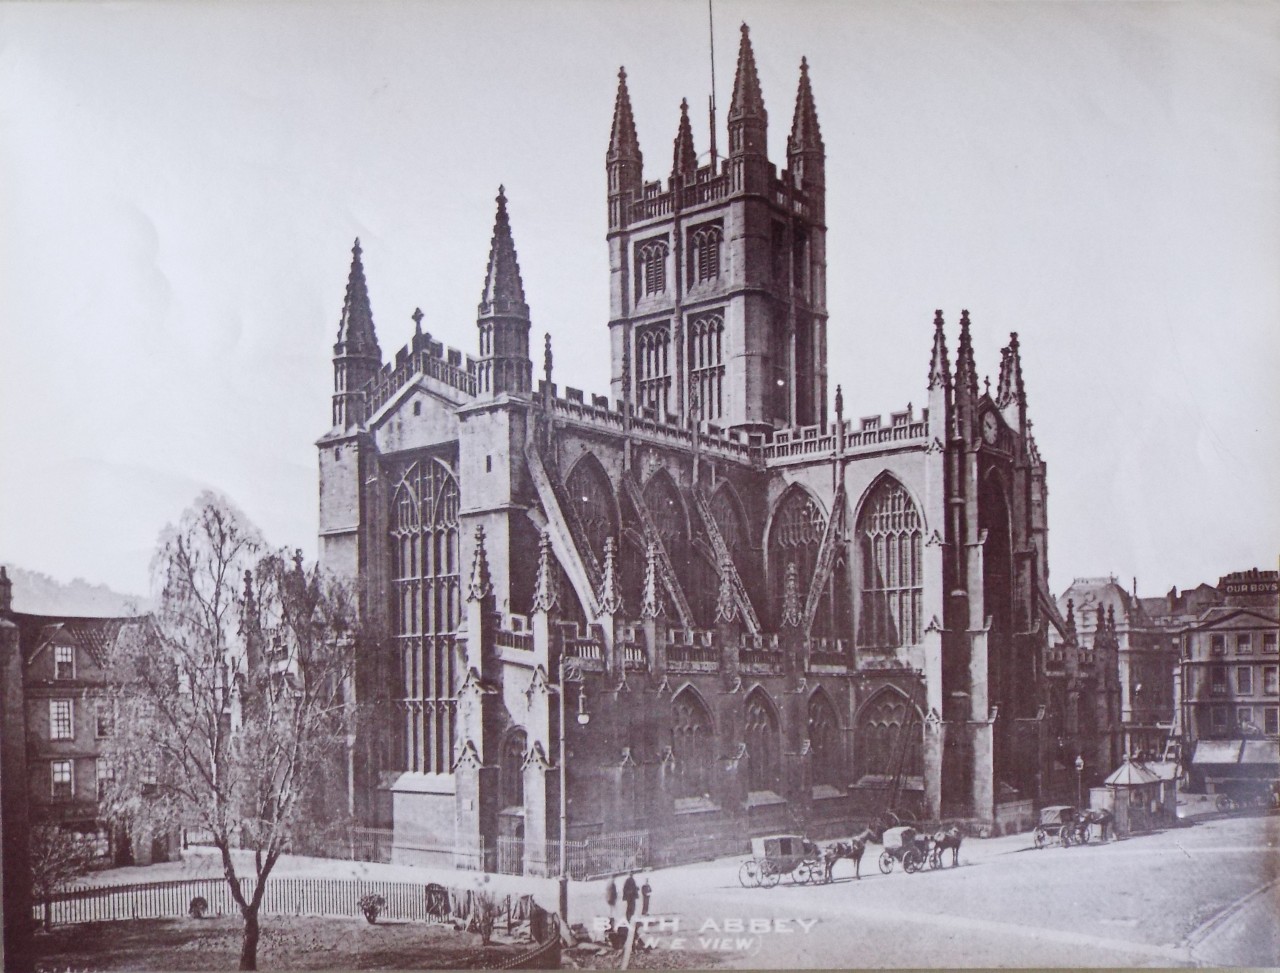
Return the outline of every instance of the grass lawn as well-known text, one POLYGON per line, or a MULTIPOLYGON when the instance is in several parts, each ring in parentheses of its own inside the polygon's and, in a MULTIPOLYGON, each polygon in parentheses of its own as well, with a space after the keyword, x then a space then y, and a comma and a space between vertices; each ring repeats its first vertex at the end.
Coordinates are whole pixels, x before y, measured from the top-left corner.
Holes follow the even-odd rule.
MULTIPOLYGON (((363 920, 264 916, 258 950, 258 965, 261 970, 455 969, 475 968, 479 936, 440 925, 383 921, 372 926, 363 920)), ((243 926, 239 917, 219 917, 201 920, 185 919, 132 920, 64 926, 36 937, 37 971, 56 973, 108 970, 235 970, 238 965, 243 926)), ((532 949, 532 945, 497 941, 484 952, 489 963, 532 949)))

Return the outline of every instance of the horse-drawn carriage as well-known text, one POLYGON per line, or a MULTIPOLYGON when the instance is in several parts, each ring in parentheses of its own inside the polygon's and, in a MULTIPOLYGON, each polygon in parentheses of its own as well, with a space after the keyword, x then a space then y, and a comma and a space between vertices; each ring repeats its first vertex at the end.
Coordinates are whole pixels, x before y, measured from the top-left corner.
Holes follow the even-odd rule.
POLYGON ((1088 842, 1088 828, 1080 826, 1080 814, 1074 806, 1054 805, 1043 808, 1040 813, 1040 819, 1034 830, 1034 842, 1036 848, 1042 848, 1056 839, 1064 848, 1074 843, 1088 842))
POLYGON ((904 871, 910 874, 924 867, 931 857, 932 848, 929 836, 919 834, 914 827, 900 826, 887 829, 882 836, 883 849, 878 862, 881 872, 885 874, 892 872, 895 860, 901 864, 904 871))
POLYGON ((775 887, 784 875, 797 884, 823 882, 827 877, 822 853, 816 844, 796 835, 776 835, 752 839, 752 858, 743 861, 739 870, 739 882, 744 887, 775 887))

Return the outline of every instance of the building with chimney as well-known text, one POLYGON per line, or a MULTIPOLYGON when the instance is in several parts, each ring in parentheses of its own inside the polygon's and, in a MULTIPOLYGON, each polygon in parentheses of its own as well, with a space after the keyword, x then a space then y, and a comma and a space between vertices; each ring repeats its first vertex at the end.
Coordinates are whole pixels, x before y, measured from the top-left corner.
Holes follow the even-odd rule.
POLYGON ((784 831, 831 832, 891 812, 1001 827, 1006 808, 1037 799, 1052 755, 1042 669, 1048 626, 1061 624, 1047 585, 1046 469, 1031 433, 1017 334, 1004 347, 995 388, 981 384, 968 311, 961 311, 953 355, 942 311, 925 319, 917 347, 924 380, 887 416, 848 417, 827 365, 825 152, 808 65, 801 61, 784 169, 766 157, 767 114, 747 27, 742 26, 725 154, 699 165, 686 103, 681 103, 671 159, 646 172, 624 72, 619 72, 607 154, 611 367, 606 394, 587 394, 554 381, 553 336, 534 341, 506 195, 500 188, 471 354, 445 348, 424 331, 417 311, 411 341, 385 361, 375 331, 362 249, 354 246, 335 350, 331 428, 318 440, 321 563, 356 582, 366 623, 385 634, 361 646, 357 693, 381 723, 358 742, 352 803, 365 823, 394 829, 395 858, 555 874, 560 838, 623 861, 669 861, 737 849, 747 835, 784 831))

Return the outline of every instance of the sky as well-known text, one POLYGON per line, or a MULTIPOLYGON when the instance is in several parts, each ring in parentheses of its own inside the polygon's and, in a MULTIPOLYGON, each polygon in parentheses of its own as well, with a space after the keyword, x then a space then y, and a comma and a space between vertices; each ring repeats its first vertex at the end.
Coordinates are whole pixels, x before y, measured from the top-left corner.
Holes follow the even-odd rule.
MULTIPOLYGON (((605 156, 619 65, 626 65, 648 180, 667 177, 682 96, 690 100, 698 152, 709 150, 705 104, 711 85, 707 5, 699 0, 480 0, 401 3, 9 2, 0 5, 0 562, 145 595, 156 536, 206 487, 226 493, 273 542, 316 554, 317 440, 330 425, 331 357, 354 237, 361 239, 378 337, 387 357, 409 340, 415 306, 435 339, 471 353, 497 186, 504 183, 535 333, 552 332, 557 382, 602 394, 608 385, 605 156)), ((1049 468, 1050 588, 1061 592, 1074 577, 1114 574, 1146 596, 1251 567, 1274 568, 1280 545, 1280 390, 1280 3, 768 2, 714 1, 715 66, 722 146, 740 23, 749 22, 769 119, 770 158, 784 160, 801 55, 807 56, 827 153, 829 370, 854 418, 924 404, 934 308, 944 309, 953 350, 960 309, 971 310, 979 369, 994 380, 1009 332, 1019 332, 1034 434, 1049 468)))

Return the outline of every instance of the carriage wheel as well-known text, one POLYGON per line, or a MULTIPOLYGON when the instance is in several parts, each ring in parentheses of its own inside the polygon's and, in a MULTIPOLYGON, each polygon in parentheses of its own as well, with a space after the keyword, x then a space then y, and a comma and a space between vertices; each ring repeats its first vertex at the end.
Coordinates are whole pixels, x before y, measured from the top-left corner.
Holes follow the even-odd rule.
POLYGON ((814 882, 816 877, 813 868, 809 862, 801 861, 790 875, 792 881, 796 884, 808 884, 814 882))
POLYGON ((1221 812, 1229 811, 1234 809, 1234 803, 1231 797, 1224 793, 1218 795, 1215 802, 1217 810, 1221 812))
POLYGON ((1048 842, 1048 835, 1042 828, 1036 828, 1034 834, 1034 844, 1037 849, 1041 849, 1045 847, 1048 842))
POLYGON ((777 886, 781 879, 781 873, 771 864, 766 862, 762 864, 760 876, 760 883, 762 887, 769 888, 777 886))
POLYGON ((928 864, 931 869, 938 869, 942 867, 942 848, 933 848, 929 854, 928 859, 928 864))
POLYGON ((745 861, 741 864, 738 877, 741 885, 745 888, 756 887, 760 886, 760 877, 758 863, 753 859, 745 861))
POLYGON ((883 851, 879 857, 878 863, 881 872, 887 875, 893 870, 894 858, 888 851, 883 851))
POLYGON ((910 849, 903 855, 903 868, 906 873, 911 874, 919 870, 923 864, 921 853, 915 849, 910 849))

